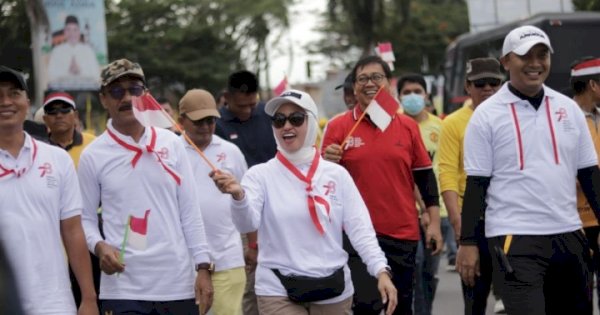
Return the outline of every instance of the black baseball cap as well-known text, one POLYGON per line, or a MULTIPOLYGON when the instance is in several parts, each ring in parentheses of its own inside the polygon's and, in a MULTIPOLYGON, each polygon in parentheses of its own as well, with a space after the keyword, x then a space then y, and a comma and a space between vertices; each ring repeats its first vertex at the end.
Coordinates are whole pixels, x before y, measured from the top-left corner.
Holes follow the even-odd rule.
POLYGON ((17 71, 2 65, 0 65, 0 81, 6 81, 15 83, 16 86, 22 90, 27 91, 27 85, 23 76, 20 72, 17 71))
POLYGON ((337 90, 341 88, 348 89, 353 89, 353 83, 352 72, 350 72, 346 77, 344 83, 339 85, 335 87, 335 90, 337 90))

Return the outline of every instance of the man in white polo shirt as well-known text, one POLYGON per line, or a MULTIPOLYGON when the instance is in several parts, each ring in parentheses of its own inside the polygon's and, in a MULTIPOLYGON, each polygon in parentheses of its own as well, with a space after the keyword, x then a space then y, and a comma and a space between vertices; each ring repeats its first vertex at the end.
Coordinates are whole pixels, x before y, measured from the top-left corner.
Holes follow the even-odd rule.
POLYGON ((208 311, 212 302, 212 287, 210 275, 212 268, 197 196, 196 184, 184 146, 175 134, 165 129, 151 127, 147 129, 137 121, 132 111, 132 96, 140 96, 146 91, 144 73, 139 65, 123 58, 112 62, 102 70, 101 79, 100 101, 111 117, 107 124, 107 130, 85 149, 81 156, 78 170, 84 203, 84 227, 88 246, 99 258, 102 272, 100 291, 101 309, 103 314, 170 314, 197 315, 199 310, 208 311), (99 233, 96 210, 101 203, 104 237, 99 233), (194 277, 194 266, 198 273, 194 277))
MULTIPOLYGON (((197 190, 208 241, 216 268, 212 278, 214 290, 214 300, 212 311, 213 315, 242 315, 242 299, 246 283, 244 252, 240 235, 232 222, 231 213, 231 197, 220 192, 208 175, 212 170, 208 164, 182 136, 182 140, 187 152, 197 184, 197 190)), ((216 120, 220 117, 214 97, 206 90, 194 89, 187 92, 179 102, 179 122, 192 142, 199 148, 217 169, 231 173, 240 180, 248 168, 244 156, 238 147, 232 143, 224 140, 215 134, 216 120)))
POLYGON ((508 314, 592 314, 590 254, 576 206, 576 178, 597 217, 600 212, 599 190, 600 175, 594 146, 582 112, 574 101, 544 85, 550 69, 550 55, 553 51, 548 36, 536 26, 522 26, 511 31, 504 40, 501 63, 510 74, 510 80, 495 94, 482 103, 474 113, 467 127, 464 143, 467 180, 462 215, 461 243, 457 260, 457 269, 466 283, 473 283, 478 267, 478 250, 475 244, 481 218, 485 213, 485 232, 493 258, 494 271, 501 281, 500 292, 508 314))
POLYGON ((77 313, 71 290, 67 263, 64 255, 65 251, 81 289, 82 297, 79 314, 98 314, 95 291, 92 279, 91 265, 85 243, 81 222, 82 201, 76 174, 72 160, 64 150, 35 140, 22 129, 30 104, 27 94, 27 86, 21 74, 7 67, 0 66, 0 242, 5 247, 9 262, 14 272, 21 301, 25 314, 62 314, 73 315, 77 313))

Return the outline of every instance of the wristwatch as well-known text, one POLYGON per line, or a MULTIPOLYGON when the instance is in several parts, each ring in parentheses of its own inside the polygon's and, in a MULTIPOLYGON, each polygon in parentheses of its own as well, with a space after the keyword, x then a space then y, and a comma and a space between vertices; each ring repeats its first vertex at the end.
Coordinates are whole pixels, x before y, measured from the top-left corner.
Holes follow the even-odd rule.
POLYGON ((208 273, 213 273, 215 269, 215 267, 214 263, 210 262, 211 263, 204 263, 196 264, 195 269, 197 272, 201 270, 206 270, 210 272, 208 273))

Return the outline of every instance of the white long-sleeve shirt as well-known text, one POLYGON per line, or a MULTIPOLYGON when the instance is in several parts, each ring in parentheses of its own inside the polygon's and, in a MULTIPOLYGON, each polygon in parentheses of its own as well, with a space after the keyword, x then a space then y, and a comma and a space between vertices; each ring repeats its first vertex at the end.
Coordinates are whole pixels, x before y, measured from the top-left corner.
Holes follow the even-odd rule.
MULTIPOLYGON (((224 194, 219 191, 214 182, 208 175, 211 171, 210 167, 201 157, 189 143, 182 137, 197 184, 196 189, 198 195, 211 256, 216 271, 220 271, 245 266, 242 243, 240 235, 233 223, 231 217, 231 195, 224 194)), ((226 141, 214 134, 210 143, 203 151, 205 155, 219 170, 226 171, 234 175, 239 181, 247 170, 247 165, 243 155, 239 148, 232 143, 226 141)))
MULTIPOLYGON (((232 216, 234 223, 242 233, 258 230, 259 253, 255 289, 257 296, 287 296, 286 290, 271 269, 278 269, 285 275, 293 274, 314 277, 322 277, 329 276, 343 265, 345 274, 345 290, 340 296, 317 302, 324 304, 335 303, 350 297, 354 291, 347 263, 348 256, 342 246, 342 230, 344 229, 353 245, 365 263, 370 274, 374 276, 387 265, 387 261, 377 242, 368 211, 351 177, 343 167, 320 158, 320 163, 312 180, 313 193, 325 199, 330 204, 330 212, 328 216, 323 206, 317 205, 317 212, 325 234, 320 234, 313 223, 309 214, 306 189, 306 184, 293 175, 281 162, 274 158, 267 162, 250 168, 242 180, 242 185, 245 191, 244 199, 232 202, 232 216)), ((296 165, 302 174, 306 174, 311 164, 296 165)))
POLYGON ((117 249, 121 248, 129 215, 143 219, 145 211, 149 209, 145 251, 126 246, 124 254, 125 271, 119 275, 101 275, 100 299, 124 299, 160 301, 194 298, 194 263, 210 262, 209 253, 193 175, 188 158, 182 143, 174 133, 155 127, 156 137, 155 153, 146 152, 146 146, 152 141, 152 128, 146 128, 138 144, 131 138, 116 131, 109 122, 106 127, 124 142, 144 149, 134 168, 132 162, 136 153, 121 146, 106 131, 84 150, 80 159, 78 171, 84 204, 83 225, 89 250, 93 252, 97 243, 102 240, 98 227, 96 211, 101 201, 104 235, 107 243, 117 249), (181 180, 180 186, 163 167, 158 159, 157 153, 166 166, 178 173, 181 180))
POLYGON ((72 160, 64 150, 35 140, 25 133, 25 141, 16 160, 8 151, 0 150, 0 243, 5 247, 5 251, 15 276, 25 315, 51 314, 76 315, 76 310, 69 280, 68 269, 61 238, 60 221, 80 215, 82 206, 78 182, 72 160))

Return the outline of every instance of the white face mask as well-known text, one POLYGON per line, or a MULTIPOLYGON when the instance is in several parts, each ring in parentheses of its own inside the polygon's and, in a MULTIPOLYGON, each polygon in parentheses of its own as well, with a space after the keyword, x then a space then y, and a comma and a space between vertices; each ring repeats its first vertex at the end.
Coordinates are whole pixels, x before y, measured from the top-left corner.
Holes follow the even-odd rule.
POLYGON ((413 93, 406 95, 401 96, 401 102, 405 112, 409 115, 414 116, 418 115, 425 107, 425 100, 423 96, 415 93, 413 93))

